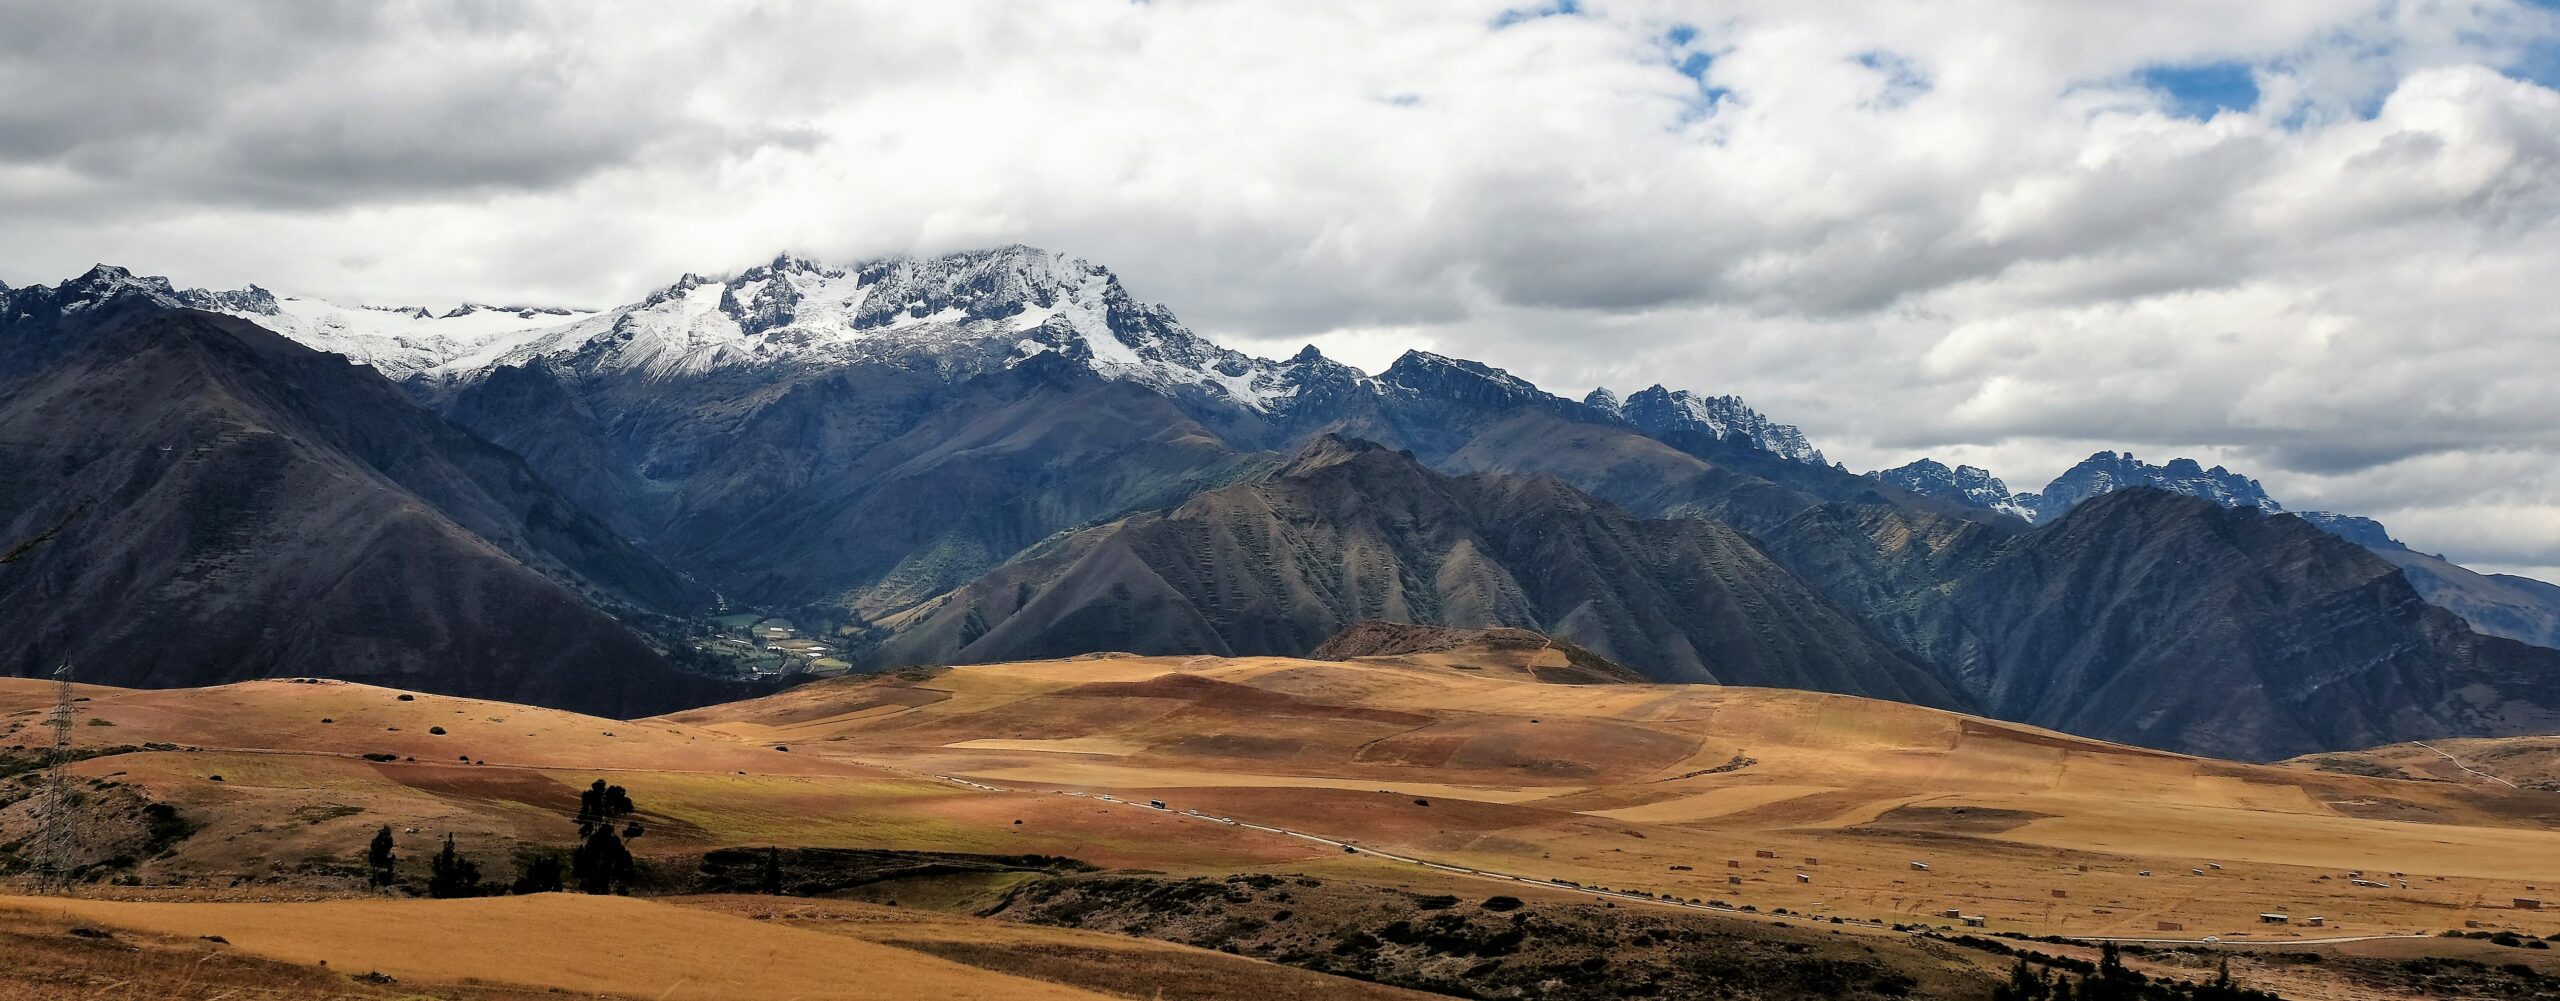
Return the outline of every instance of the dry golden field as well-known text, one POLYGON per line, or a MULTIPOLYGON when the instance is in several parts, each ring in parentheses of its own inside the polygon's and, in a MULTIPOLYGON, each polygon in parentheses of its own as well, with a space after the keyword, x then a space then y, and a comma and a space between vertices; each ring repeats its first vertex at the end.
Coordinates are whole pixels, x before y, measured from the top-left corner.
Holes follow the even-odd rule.
MULTIPOLYGON (((391 825, 412 868, 448 833, 500 881, 526 850, 566 847, 579 789, 601 777, 629 788, 648 832, 632 848, 680 870, 707 849, 771 845, 1071 857, 1108 869, 1186 876, 1275 871, 1430 892, 1663 908, 1620 893, 1750 906, 1755 920, 1843 917, 1851 941, 1902 922, 2038 934, 2193 939, 2276 946, 2465 929, 2560 933, 2560 795, 2427 770, 2434 753, 2398 747, 2357 756, 2378 766, 2244 765, 2136 749, 1916 707, 1804 692, 1696 686, 1542 684, 1533 655, 1455 653, 1348 661, 1100 656, 827 681, 753 701, 634 722, 346 684, 266 681, 179 692, 82 688, 80 744, 150 747, 80 761, 76 775, 176 806, 199 830, 136 869, 122 901, 0 901, 14 922, 86 922, 162 944, 132 954, 176 961, 218 934, 225 955, 287 970, 376 971, 459 998, 502 987, 638 997, 1149 996, 1131 985, 1188 983, 1191 996, 1350 997, 1351 981, 1172 944, 919 910, 984 907, 1009 882, 919 881, 863 897, 905 896, 905 909, 763 898, 601 899, 561 896, 454 901, 360 899, 359 857, 374 829, 391 825), (2519 909, 2517 898, 2552 898, 2552 911, 2519 909)), ((0 680, 0 745, 40 743, 49 685, 0 680)), ((2548 953, 2415 939, 2318 945, 2330 953, 2472 950, 2545 968, 2548 953)), ((2318 970, 2267 964, 2262 978, 2310 998, 2419 996, 2322 985, 2318 970)), ((2524 763, 2476 742, 2444 742, 2452 753, 2524 763)))
POLYGON ((1946 910, 1985 917, 1985 927, 2036 933, 2281 940, 2432 932, 2473 923, 2548 933, 2560 929, 2560 913, 2515 910, 2515 897, 2560 896, 2560 796, 2496 786, 2398 780, 2194 759, 1897 704, 1803 692, 1695 686, 1545 685, 1435 657, 1324 663, 1279 659, 1107 658, 957 668, 921 681, 849 679, 671 718, 749 742, 1005 787, 1165 800, 1178 820, 1214 837, 1224 826, 1177 815, 1189 809, 1453 866, 1850 917, 1938 923, 1946 910), (2261 924, 2261 913, 2286 913, 2289 925, 2261 924))

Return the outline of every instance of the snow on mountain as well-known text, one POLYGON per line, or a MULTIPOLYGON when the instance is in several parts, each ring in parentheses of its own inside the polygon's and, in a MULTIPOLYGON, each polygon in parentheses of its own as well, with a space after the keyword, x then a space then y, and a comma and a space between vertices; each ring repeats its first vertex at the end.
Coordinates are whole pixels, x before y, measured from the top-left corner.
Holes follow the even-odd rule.
POLYGON ((39 284, 10 292, 0 286, 0 300, 23 312, 40 297, 67 315, 95 309, 120 298, 135 297, 173 308, 192 308, 242 317, 319 350, 339 353, 396 379, 441 364, 462 351, 589 316, 593 313, 546 307, 497 307, 469 303, 439 314, 420 307, 399 308, 346 306, 318 299, 279 296, 254 284, 235 290, 178 289, 164 276, 137 276, 125 268, 99 264, 82 275, 50 287, 39 284))
MULTIPOLYGON (((2017 515, 2039 525, 2059 518, 2075 506, 2097 496, 2128 487, 2149 487, 2206 499, 2227 507, 2253 507, 2272 514, 2285 510, 2255 480, 2215 465, 2208 470, 2192 459, 2177 458, 2164 465, 2153 465, 2127 454, 2101 450, 2055 478, 2042 492, 2011 494, 2005 483, 1988 471, 1973 466, 1948 467, 1927 457, 1893 469, 1868 472, 1866 476, 1929 496, 2017 515)), ((2317 513, 2305 516, 2341 535, 2350 535, 2358 526, 2345 523, 2370 521, 2317 513)))
POLYGON ((1774 422, 1735 396, 1704 396, 1684 390, 1674 392, 1658 384, 1623 398, 1605 388, 1595 390, 1584 402, 1588 405, 1617 415, 1650 434, 1661 435, 1684 431, 1702 432, 1721 439, 1744 441, 1785 458, 1814 465, 1827 465, 1827 461, 1796 426, 1774 422))
POLYGON ((2032 509, 2018 502, 2005 483, 1985 469, 1968 465, 1951 468, 1932 459, 1923 458, 1894 469, 1868 472, 1866 476, 1927 496, 2002 512, 2032 521, 2036 515, 2032 509))
POLYGON ((2231 472, 2219 465, 2206 469, 2193 459, 2175 458, 2164 466, 2147 463, 2127 454, 2101 450, 2054 479, 2041 493, 2018 495, 2017 502, 2037 512, 2034 521, 2041 522, 2057 519, 2081 502, 2115 490, 2137 486, 2151 487, 2205 499, 2227 507, 2252 507, 2270 513, 2281 513, 2284 508, 2266 493, 2259 481, 2231 472))
POLYGON ((1184 327, 1166 307, 1136 301, 1108 269, 1074 258, 1018 245, 930 258, 896 257, 842 268, 785 255, 725 279, 691 274, 638 303, 561 325, 470 345, 424 371, 433 380, 467 380, 493 367, 544 358, 594 370, 634 372, 656 380, 726 368, 772 365, 836 365, 897 359, 927 360, 954 377, 1011 365, 1038 354, 1054 351, 1111 378, 1125 379, 1171 393, 1199 392, 1268 413, 1293 394, 1302 371, 1215 345, 1184 327))
MULTIPOLYGON (((319 299, 266 295, 264 302, 238 300, 235 293, 189 293, 204 295, 205 302, 189 304, 245 318, 318 350, 333 352, 372 366, 395 380, 443 365, 456 356, 521 338, 530 332, 594 316, 594 311, 544 307, 502 307, 468 303, 439 314, 422 307, 346 306, 319 299)), ((265 293, 254 285, 246 291, 265 293)))
POLYGON ((0 282, 0 304, 12 317, 22 316, 39 309, 68 315, 97 309, 123 297, 140 297, 169 307, 220 308, 227 302, 245 306, 272 305, 272 296, 254 285, 234 292, 211 292, 200 289, 180 291, 166 277, 138 276, 123 267, 99 264, 81 275, 50 286, 39 284, 12 289, 0 282))
POLYGON ((1419 350, 1407 350, 1378 377, 1380 384, 1404 391, 1486 407, 1507 407, 1525 405, 1567 406, 1567 402, 1504 370, 1478 362, 1419 350))
MULTIPOLYGON (((1277 415, 1362 393, 1416 392, 1570 408, 1572 404, 1496 367, 1420 351, 1409 352, 1376 378, 1324 357, 1311 347, 1286 360, 1260 359, 1216 344, 1185 327, 1167 307, 1138 301, 1107 268, 1067 255, 1016 245, 930 257, 895 257, 836 267, 787 254, 727 277, 690 274, 632 304, 602 311, 468 304, 447 311, 353 306, 247 288, 226 292, 174 289, 168 281, 103 267, 76 281, 99 300, 125 294, 244 317, 319 350, 339 353, 395 378, 452 384, 475 382, 497 367, 541 361, 573 371, 661 380, 769 366, 818 367, 873 363, 927 366, 951 378, 965 378, 1053 352, 1107 377, 1277 415)), ((1653 434, 1698 430, 1816 465, 1826 461, 1797 428, 1769 420, 1733 396, 1710 397, 1656 386, 1623 402, 1604 389, 1586 401, 1653 434)))

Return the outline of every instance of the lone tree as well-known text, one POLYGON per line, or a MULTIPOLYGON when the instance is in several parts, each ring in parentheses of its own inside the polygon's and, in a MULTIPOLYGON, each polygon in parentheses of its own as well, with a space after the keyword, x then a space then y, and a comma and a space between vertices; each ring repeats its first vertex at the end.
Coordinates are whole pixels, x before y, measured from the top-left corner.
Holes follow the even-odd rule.
POLYGON ((582 840, 570 857, 570 878, 582 892, 601 895, 626 891, 637 876, 637 867, 624 841, 641 836, 645 829, 636 821, 627 822, 617 834, 615 820, 636 813, 636 806, 622 786, 610 786, 599 778, 582 795, 576 820, 582 840))
POLYGON ((622 840, 610 825, 601 825, 594 828, 572 854, 570 864, 571 876, 581 892, 600 895, 626 891, 638 874, 633 859, 622 840))
POLYGON ((636 807, 622 786, 608 786, 603 779, 596 779, 581 796, 580 808, 576 818, 581 836, 591 835, 595 829, 611 825, 615 819, 636 812, 636 807))
POLYGON ((431 897, 441 899, 477 896, 479 892, 479 871, 476 864, 458 854, 452 834, 448 833, 440 852, 431 859, 430 869, 429 892, 431 897))
POLYGON ((396 882, 396 859, 394 853, 394 840, 390 827, 383 825, 371 841, 367 854, 367 865, 370 885, 375 888, 388 888, 396 882))

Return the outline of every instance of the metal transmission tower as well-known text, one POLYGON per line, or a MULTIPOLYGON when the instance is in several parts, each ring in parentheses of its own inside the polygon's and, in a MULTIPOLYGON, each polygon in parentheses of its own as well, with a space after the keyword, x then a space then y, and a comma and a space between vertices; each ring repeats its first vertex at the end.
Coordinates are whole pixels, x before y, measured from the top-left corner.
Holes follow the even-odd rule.
POLYGON ((69 892, 72 888, 72 857, 77 847, 78 837, 69 772, 72 755, 73 717, 75 713, 71 666, 66 662, 53 674, 58 686, 57 702, 46 724, 54 730, 54 745, 48 762, 38 810, 38 828, 34 841, 34 879, 36 893, 69 892))

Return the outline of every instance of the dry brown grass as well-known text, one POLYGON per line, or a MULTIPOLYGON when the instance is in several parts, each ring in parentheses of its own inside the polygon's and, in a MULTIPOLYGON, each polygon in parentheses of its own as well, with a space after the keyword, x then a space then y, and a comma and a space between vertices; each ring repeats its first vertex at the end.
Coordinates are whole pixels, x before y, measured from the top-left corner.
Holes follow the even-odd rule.
POLYGON ((544 893, 537 896, 446 901, 394 900, 215 904, 0 898, 0 912, 20 915, 12 921, 67 922, 141 932, 180 941, 211 934, 229 940, 228 949, 312 972, 299 982, 315 988, 329 981, 316 971, 381 971, 406 985, 499 986, 684 1001, 720 999, 1028 999, 1094 999, 1104 995, 944 960, 916 952, 695 908, 624 898, 544 893))
MULTIPOLYGON (((1355 661, 1105 657, 821 683, 755 701, 642 721, 618 721, 355 686, 263 682, 178 692, 87 691, 118 741, 158 740, 234 750, 121 755, 82 763, 81 774, 139 785, 207 826, 144 875, 258 892, 313 886, 312 859, 350 866, 376 824, 393 824, 414 867, 430 841, 453 830, 495 878, 510 874, 498 846, 566 843, 564 808, 598 774, 630 787, 654 833, 634 846, 680 866, 707 846, 768 844, 1068 855, 1101 865, 1208 874, 1278 867, 1483 891, 1471 878, 1402 867, 1277 835, 1056 794, 1066 788, 1150 799, 1478 868, 1888 921, 1929 920, 1949 906, 1990 917, 1993 930, 2142 935, 2171 920, 2193 935, 2302 937, 2254 922, 2264 909, 2327 917, 2326 935, 2434 931, 2471 921, 2553 933, 2560 919, 2507 907, 2514 896, 2560 897, 2560 802, 2542 792, 2235 764, 2134 749, 1903 705, 1803 692, 1692 686, 1536 684, 1529 673, 1410 658, 1355 661), (486 766, 430 757, 379 764, 353 756, 376 747, 471 750, 486 766), (2407 872, 2407 888, 2356 888, 2345 872, 2407 872), (927 778, 933 773, 1010 787, 993 793, 927 778)), ((44 705, 42 685, 0 681, 0 710, 44 705)))
POLYGON ((1320 663, 1270 658, 1120 658, 954 668, 921 682, 847 680, 683 715, 686 722, 756 741, 789 740, 813 752, 1010 785, 1109 791, 1487 869, 1888 920, 1915 920, 1951 907, 1992 916, 1992 926, 2040 933, 2137 934, 2174 919, 2194 934, 2301 937, 2255 923, 2262 909, 2327 917, 2326 935, 2434 931, 2472 920, 2553 932, 2554 920, 2504 904, 2560 885, 2560 806, 2544 794, 2234 764, 2127 747, 1891 703, 1803 692, 1692 686, 1557 686, 1409 658, 1320 663), (2408 889, 2355 888, 2345 871, 2408 872, 2408 889), (892 712, 833 713, 830 705, 896 706, 892 712), (1749 766, 1699 776, 1741 755, 1749 766))

